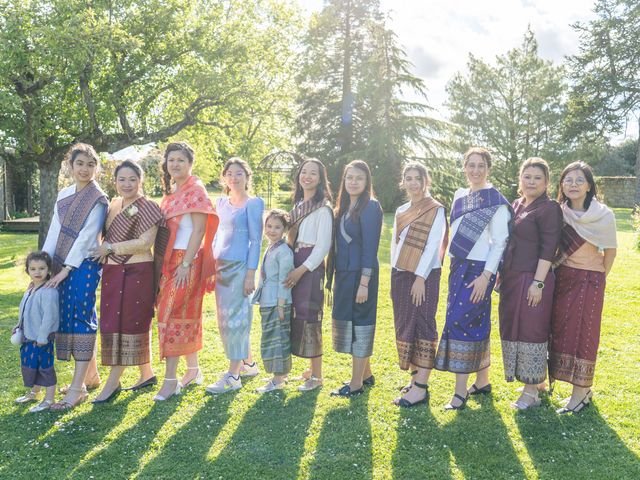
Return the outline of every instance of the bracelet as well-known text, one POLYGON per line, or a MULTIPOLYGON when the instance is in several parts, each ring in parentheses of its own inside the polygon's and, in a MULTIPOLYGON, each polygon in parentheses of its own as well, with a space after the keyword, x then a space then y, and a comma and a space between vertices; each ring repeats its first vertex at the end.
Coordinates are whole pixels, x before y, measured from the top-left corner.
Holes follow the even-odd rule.
POLYGON ((74 269, 74 267, 68 265, 64 265, 64 269, 69 270, 67 271, 72 272, 74 269))
POLYGON ((483 270, 482 274, 486 279, 490 281, 491 280, 491 276, 490 274, 487 278, 487 274, 486 276, 484 271, 483 270))
POLYGON ((363 287, 368 288, 368 285, 367 285, 360 283, 359 285, 363 287))

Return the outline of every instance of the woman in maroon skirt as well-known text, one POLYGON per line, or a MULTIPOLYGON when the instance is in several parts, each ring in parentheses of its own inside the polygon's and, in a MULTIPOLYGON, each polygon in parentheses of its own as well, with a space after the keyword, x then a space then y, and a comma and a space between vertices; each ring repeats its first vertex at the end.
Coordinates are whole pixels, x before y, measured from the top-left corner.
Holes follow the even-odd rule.
POLYGON ((562 213, 558 203, 548 197, 547 193, 550 177, 547 162, 540 158, 534 157, 525 161, 520 168, 519 183, 521 197, 513 203, 515 221, 506 251, 503 271, 501 276, 499 313, 504 365, 506 380, 510 382, 516 379, 525 384, 520 397, 512 406, 520 410, 539 406, 538 385, 545 380, 547 367, 547 352, 555 276, 550 268, 555 257, 562 226, 562 213))
POLYGON ((565 224, 562 231, 559 253, 556 262, 556 283, 551 324, 551 338, 549 352, 549 367, 550 381, 557 379, 573 384, 572 395, 558 413, 577 413, 590 404, 592 394, 590 387, 592 386, 599 340, 606 279, 615 259, 617 244, 615 218, 612 211, 596 199, 597 190, 591 167, 583 162, 573 162, 565 168, 560 178, 558 200, 561 204, 565 224))
POLYGON ((103 261, 100 326, 102 364, 111 366, 111 371, 103 389, 92 403, 102 403, 110 401, 121 391, 120 378, 126 366, 141 366, 141 377, 132 390, 153 385, 157 382, 150 365, 150 331, 154 308, 155 289, 153 256, 151 250, 156 240, 158 228, 164 225, 163 216, 158 205, 144 197, 141 192, 142 170, 138 165, 130 161, 124 161, 115 169, 115 179, 117 191, 120 196, 111 201, 105 226, 106 233, 103 243, 92 253, 103 261))
POLYGON ((294 207, 290 214, 291 224, 287 238, 288 243, 294 251, 294 267, 283 283, 292 290, 291 353, 297 356, 310 359, 310 368, 301 375, 306 382, 297 388, 302 391, 314 390, 322 385, 322 340, 323 288, 325 273, 324 257, 329 253, 332 242, 333 212, 330 204, 332 196, 325 167, 319 160, 311 158, 303 161, 298 169, 295 179, 294 207))
POLYGON ((428 380, 434 365, 438 338, 435 318, 437 310, 442 261, 445 247, 444 241, 447 225, 443 206, 429 195, 431 180, 426 167, 419 163, 409 163, 403 170, 401 187, 406 191, 409 201, 396 209, 391 245, 391 291, 399 364, 402 371, 411 369, 412 379, 411 385, 403 389, 404 395, 395 399, 395 405, 407 408, 428 402, 428 380))

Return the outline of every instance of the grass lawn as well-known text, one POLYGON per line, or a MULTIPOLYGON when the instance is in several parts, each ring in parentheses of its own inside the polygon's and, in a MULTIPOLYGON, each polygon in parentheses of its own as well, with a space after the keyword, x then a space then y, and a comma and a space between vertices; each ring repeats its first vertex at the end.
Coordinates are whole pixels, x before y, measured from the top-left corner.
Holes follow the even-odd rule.
MULTIPOLYGON (((377 333, 372 365, 378 384, 351 401, 329 397, 329 392, 350 375, 350 358, 332 352, 330 313, 325 322, 324 390, 301 394, 292 383, 282 392, 261 396, 252 391, 262 383, 260 377, 246 382, 243 390, 218 397, 207 396, 202 387, 189 388, 180 396, 156 405, 152 400, 153 392, 122 393, 113 404, 97 406, 86 403, 69 412, 32 414, 12 401, 23 392, 17 349, 9 343, 10 327, 16 323, 19 302, 28 278, 17 264, 36 243, 35 235, 0 234, 0 461, 0 478, 280 478, 467 478, 471 479, 534 478, 640 478, 640 321, 640 253, 632 249, 633 237, 628 210, 617 210, 620 250, 608 283, 593 406, 576 416, 557 416, 554 411, 570 392, 569 385, 559 384, 551 397, 544 396, 542 408, 515 414, 508 404, 517 398, 517 385, 504 382, 497 322, 497 296, 494 300, 492 343, 494 394, 469 401, 467 410, 447 413, 442 408, 452 394, 454 375, 435 371, 431 377, 431 405, 401 411, 390 403, 409 376, 397 368, 391 302, 389 296, 389 241, 392 216, 386 215, 380 257, 383 261, 377 333)), ((213 294, 205 299, 205 346, 200 359, 208 384, 216 380, 226 364, 215 321, 213 294)), ((447 274, 443 275, 438 318, 439 331, 444 323, 447 274)), ((70 382, 72 364, 60 362, 56 364, 60 385, 70 382)), ((259 353, 259 317, 255 315, 252 336, 253 351, 259 353)), ((137 377, 136 371, 128 369, 122 383, 129 386, 137 377)), ((305 361, 294 359, 294 374, 304 369, 305 361)), ((163 367, 155 360, 156 373, 163 374, 163 367)))

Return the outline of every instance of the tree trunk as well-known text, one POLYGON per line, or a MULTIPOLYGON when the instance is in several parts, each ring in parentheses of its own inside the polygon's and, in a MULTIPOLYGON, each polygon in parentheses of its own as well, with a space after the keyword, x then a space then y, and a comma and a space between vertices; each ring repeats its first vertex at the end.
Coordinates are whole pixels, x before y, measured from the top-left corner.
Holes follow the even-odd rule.
POLYGON ((39 163, 40 196, 39 205, 40 217, 38 243, 39 248, 42 248, 47 234, 53 213, 58 191, 58 178, 61 165, 60 159, 55 158, 48 162, 39 163))
POLYGON ((634 211, 637 211, 640 206, 640 115, 638 118, 638 140, 636 150, 636 161, 635 166, 636 182, 636 186, 634 202, 634 211))

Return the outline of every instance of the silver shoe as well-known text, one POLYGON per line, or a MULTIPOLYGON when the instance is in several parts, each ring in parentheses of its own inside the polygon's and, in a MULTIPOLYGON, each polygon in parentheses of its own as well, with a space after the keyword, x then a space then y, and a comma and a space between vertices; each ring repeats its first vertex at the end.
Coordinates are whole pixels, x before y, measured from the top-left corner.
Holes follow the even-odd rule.
POLYGON ((313 376, 312 376, 301 385, 297 387, 298 391, 311 391, 322 387, 323 383, 323 379, 313 376))

